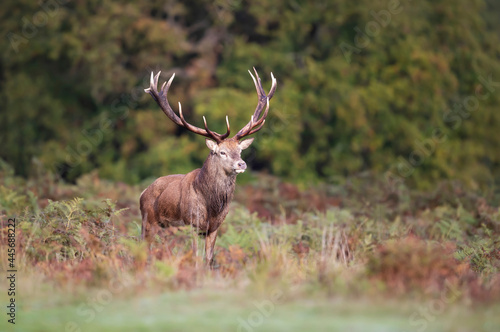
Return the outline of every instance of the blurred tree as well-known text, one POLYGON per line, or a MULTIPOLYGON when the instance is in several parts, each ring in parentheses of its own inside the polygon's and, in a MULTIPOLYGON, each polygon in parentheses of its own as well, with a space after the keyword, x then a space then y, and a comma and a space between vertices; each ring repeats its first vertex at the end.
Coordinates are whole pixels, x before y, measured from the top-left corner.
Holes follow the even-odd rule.
POLYGON ((168 0, 134 3, 126 1, 100 1, 72 2, 51 0, 39 3, 23 0, 3 2, 0 74, 0 99, 3 106, 0 115, 1 158, 14 165, 17 173, 28 175, 31 157, 36 156, 69 180, 98 167, 105 177, 132 182, 151 176, 187 171, 201 164, 207 151, 202 140, 174 126, 142 91, 148 84, 150 70, 163 70, 163 79, 177 72, 169 97, 174 110, 179 99, 188 118, 199 126, 204 114, 215 130, 223 130, 225 114, 229 115, 233 129, 243 125, 254 108, 256 100, 252 81, 245 71, 256 65, 266 87, 270 84, 269 72, 273 71, 279 82, 278 91, 271 104, 270 116, 249 160, 254 169, 265 169, 294 181, 329 180, 366 170, 386 173, 424 187, 441 178, 459 178, 474 186, 500 180, 499 134, 500 76, 498 23, 491 17, 495 2, 442 0, 413 3, 395 1, 264 1, 220 0, 213 2, 199 0, 183 2, 168 0))

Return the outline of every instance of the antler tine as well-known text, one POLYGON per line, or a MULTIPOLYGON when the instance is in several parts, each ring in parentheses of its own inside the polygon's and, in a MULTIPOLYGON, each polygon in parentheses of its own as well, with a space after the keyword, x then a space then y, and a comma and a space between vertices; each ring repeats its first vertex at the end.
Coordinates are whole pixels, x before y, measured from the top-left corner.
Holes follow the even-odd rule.
POLYGON ((154 78, 154 84, 155 88, 157 88, 158 82, 159 77, 161 73, 161 72, 160 70, 154 78))
POLYGON ((208 127, 207 122, 205 116, 203 116, 204 124, 205 128, 207 132, 212 138, 218 142, 222 141, 223 140, 229 136, 230 132, 230 127, 228 117, 227 115, 226 118, 227 131, 225 134, 221 135, 215 132, 211 131, 208 127))
POLYGON ((161 88, 162 93, 164 90, 166 91, 164 92, 167 93, 173 80, 175 76, 175 73, 173 73, 173 74, 167 83, 167 81, 165 81, 161 88), (166 90, 165 90, 165 86, 166 86, 166 90))
POLYGON ((151 72, 150 81, 150 86, 147 88, 143 90, 147 93, 149 93, 156 101, 155 95, 150 91, 155 91, 154 80, 153 72, 151 72))
MULTIPOLYGON (((167 97, 168 89, 170 85, 169 83, 165 89, 163 86, 159 93, 157 89, 157 85, 158 81, 161 71, 159 71, 156 76, 152 71, 150 78, 150 87, 144 90, 145 92, 150 94, 160 107, 167 117, 173 121, 176 124, 180 126, 184 126, 181 120, 175 113, 172 109, 168 102, 167 97)), ((169 82, 171 83, 175 75, 174 73, 171 78, 169 82)))
POLYGON ((227 114, 226 116, 226 122, 227 128, 227 132, 221 136, 221 139, 223 139, 227 138, 230 134, 230 126, 227 114))
POLYGON ((221 141, 227 138, 230 134, 230 126, 227 114, 226 116, 226 122, 227 130, 225 134, 222 134, 222 135, 215 132, 211 132, 214 134, 218 137, 221 141))
MULTIPOLYGON (((253 67, 254 73, 255 73, 258 84, 258 86, 256 83, 256 86, 257 92, 260 98, 262 98, 262 96, 266 96, 266 94, 262 86, 262 83, 257 71, 256 71, 255 67, 253 67)), ((255 79, 254 82, 255 84, 255 79)))
POLYGON ((208 128, 205 117, 203 115, 203 118, 205 126, 205 130, 202 129, 192 125, 187 122, 184 118, 183 114, 182 113, 181 104, 179 101, 179 113, 184 127, 189 130, 197 134, 210 138, 214 139, 217 143, 219 143, 223 140, 219 138, 221 135, 208 129, 208 128))
POLYGON ((273 74, 271 72, 272 85, 268 95, 266 95, 259 76, 257 71, 254 66, 253 68, 255 76, 249 71, 255 86, 257 92, 258 98, 258 103, 249 123, 242 128, 235 136, 236 139, 240 139, 246 136, 254 133, 261 129, 266 118, 268 114, 269 106, 269 101, 275 93, 277 84, 276 80, 273 74), (264 113, 261 118, 262 109, 266 106, 264 113))
POLYGON ((161 108, 164 113, 175 123, 180 126, 185 128, 190 131, 203 136, 214 139, 218 143, 222 142, 222 140, 229 136, 230 128, 228 119, 226 116, 227 132, 223 135, 219 134, 208 129, 205 118, 204 117, 205 129, 199 128, 190 124, 184 119, 181 103, 179 101, 179 112, 180 118, 172 109, 167 98, 168 91, 175 76, 175 72, 169 80, 162 85, 160 91, 157 89, 159 77, 161 73, 161 70, 155 75, 151 71, 150 86, 143 91, 149 93, 161 108))
POLYGON ((268 94, 268 98, 271 99, 273 96, 276 90, 277 86, 277 82, 272 72, 271 71, 272 84, 271 88, 268 94))
POLYGON ((240 138, 250 135, 258 131, 262 128, 268 113, 269 107, 269 98, 267 98, 267 104, 266 109, 263 116, 257 121, 254 121, 253 117, 255 116, 253 115, 251 116, 250 121, 247 125, 248 127, 246 131, 241 133, 240 138))
POLYGON ((250 131, 247 135, 250 135, 258 131, 262 128, 265 123, 265 120, 262 120, 264 121, 260 124, 261 125, 257 127, 250 131))
POLYGON ((181 103, 179 102, 178 101, 179 111, 179 115, 184 127, 187 127, 189 125, 186 120, 185 120, 183 115, 181 103))
MULTIPOLYGON (((259 96, 259 101, 261 101, 265 98, 270 99, 272 98, 276 90, 277 84, 277 82, 272 72, 271 71, 272 84, 271 88, 267 96, 262 86, 261 80, 255 68, 254 66, 253 69, 257 78, 258 83, 258 87, 256 81, 254 78, 254 82, 256 86, 257 92, 259 96)), ((260 114, 262 111, 262 106, 258 105, 259 110, 256 109, 254 118, 259 118, 260 114)), ((253 74, 252 77, 253 79, 253 74)))
MULTIPOLYGON (((261 90, 259 88, 259 84, 257 82, 256 78, 254 76, 249 69, 248 72, 251 76, 253 81, 258 95, 260 96, 261 94, 261 90)), ((256 76, 259 78, 259 82, 260 84, 260 77, 256 76)), ((255 66, 254 69, 255 71, 255 66)))
POLYGON ((212 131, 208 128, 207 122, 205 116, 203 116, 204 125, 207 133, 211 136, 210 137, 217 141, 219 143, 223 140, 219 137, 222 136, 212 131))
POLYGON ((269 109, 269 97, 267 97, 266 100, 266 108, 263 115, 258 121, 254 123, 252 127, 255 127, 259 125, 263 122, 264 122, 267 116, 269 109))

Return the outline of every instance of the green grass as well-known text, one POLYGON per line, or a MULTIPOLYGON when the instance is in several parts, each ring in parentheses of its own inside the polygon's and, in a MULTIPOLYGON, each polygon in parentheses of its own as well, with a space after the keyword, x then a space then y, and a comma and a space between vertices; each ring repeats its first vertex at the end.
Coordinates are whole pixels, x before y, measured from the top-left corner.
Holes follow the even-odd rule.
MULTIPOLYGON (((15 331, 201 331, 341 331, 378 332, 431 331, 488 331, 495 332, 500 330, 499 304, 486 308, 467 305, 461 302, 441 305, 436 300, 411 302, 407 300, 402 301, 380 298, 347 299, 340 297, 326 298, 322 296, 307 297, 287 294, 286 290, 282 291, 282 296, 274 302, 265 296, 251 296, 244 292, 220 289, 171 292, 155 295, 132 296, 127 298, 107 298, 103 301, 92 299, 70 304, 47 304, 54 299, 41 299, 33 300, 25 298, 19 309, 15 331), (418 310, 426 310, 428 314, 422 315, 418 310)), ((0 323, 0 330, 5 331, 10 329, 4 318, 0 323)), ((53 294, 60 297, 64 294, 53 294)))

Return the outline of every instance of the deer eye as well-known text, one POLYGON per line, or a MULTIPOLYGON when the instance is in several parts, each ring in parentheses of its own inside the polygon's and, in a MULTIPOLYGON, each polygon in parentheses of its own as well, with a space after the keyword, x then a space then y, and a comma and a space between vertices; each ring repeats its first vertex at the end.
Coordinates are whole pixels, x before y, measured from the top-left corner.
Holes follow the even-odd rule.
POLYGON ((226 156, 226 152, 225 151, 221 151, 220 154, 222 156, 226 156))

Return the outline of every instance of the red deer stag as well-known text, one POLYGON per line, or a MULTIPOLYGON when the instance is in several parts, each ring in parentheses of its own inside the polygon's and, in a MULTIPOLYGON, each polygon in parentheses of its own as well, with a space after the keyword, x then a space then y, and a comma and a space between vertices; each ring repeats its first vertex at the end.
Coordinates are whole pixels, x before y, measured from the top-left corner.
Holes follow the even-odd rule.
MULTIPOLYGON (((241 151, 249 147, 254 138, 242 140, 246 136, 253 134, 260 130, 264 124, 269 108, 269 101, 275 93, 277 83, 271 72, 272 86, 267 96, 264 90, 260 78, 254 67, 255 77, 249 72, 254 82, 258 96, 258 104, 248 123, 233 137, 229 139, 230 129, 229 121, 226 115, 227 132, 222 135, 210 130, 204 116, 204 129, 191 125, 185 120, 179 102, 179 117, 174 113, 167 99, 167 94, 175 74, 158 91, 157 86, 160 72, 155 76, 151 75, 150 87, 145 89, 153 98, 171 121, 197 134, 207 137, 206 142, 207 147, 211 150, 202 167, 185 174, 178 174, 160 177, 144 190, 140 198, 140 208, 142 216, 142 238, 151 242, 159 227, 190 225, 200 234, 205 235, 205 256, 207 264, 212 264, 214 249, 218 229, 226 217, 235 189, 236 175, 244 172, 247 167, 246 163, 241 159, 241 151)), ((194 240, 193 249, 198 250, 194 240)))

